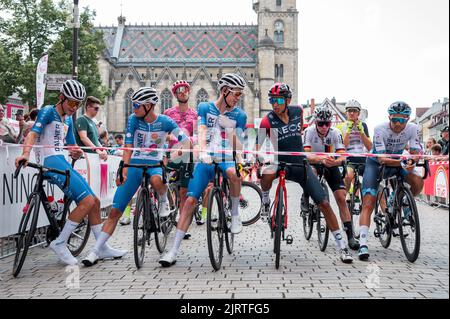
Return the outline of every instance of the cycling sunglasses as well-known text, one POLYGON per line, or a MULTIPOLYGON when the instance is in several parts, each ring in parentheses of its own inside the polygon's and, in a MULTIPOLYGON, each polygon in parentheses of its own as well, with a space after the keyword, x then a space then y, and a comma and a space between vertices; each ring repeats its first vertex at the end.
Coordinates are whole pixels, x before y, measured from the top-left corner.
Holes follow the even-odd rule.
POLYGON ((75 107, 79 107, 80 103, 80 102, 72 100, 66 99, 67 103, 68 106, 72 108, 75 107))
POLYGON ((361 111, 357 109, 347 109, 347 112, 350 113, 358 113, 361 111))
POLYGON ((394 124, 398 123, 403 124, 407 123, 409 119, 410 118, 406 118, 393 117, 390 121, 394 124))
POLYGON ((136 110, 140 108, 141 104, 137 103, 133 103, 133 109, 136 110))
POLYGON ((240 98, 242 96, 243 92, 242 91, 238 91, 230 90, 228 91, 236 98, 240 98))
POLYGON ((319 127, 329 127, 331 126, 331 122, 329 121, 320 121, 316 122, 316 125, 319 127))
POLYGON ((184 93, 189 91, 187 87, 182 86, 182 87, 177 88, 176 92, 177 94, 184 93))
POLYGON ((273 104, 284 105, 286 100, 284 99, 286 98, 278 97, 279 98, 275 97, 270 97, 269 99, 269 103, 273 105, 273 104))

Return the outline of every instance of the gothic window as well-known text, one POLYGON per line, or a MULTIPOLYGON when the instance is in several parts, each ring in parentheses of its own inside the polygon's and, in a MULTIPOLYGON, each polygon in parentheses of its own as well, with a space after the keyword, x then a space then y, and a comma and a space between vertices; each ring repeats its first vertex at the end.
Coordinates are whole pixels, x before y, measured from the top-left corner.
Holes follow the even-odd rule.
POLYGON ((282 0, 276 0, 276 4, 277 6, 281 6, 282 4, 282 0))
POLYGON ((170 91, 167 89, 166 89, 162 92, 161 97, 161 113, 172 107, 172 96, 173 98, 171 91, 170 91))
POLYGON ((208 102, 209 100, 209 96, 207 92, 203 88, 199 90, 196 96, 197 109, 198 109, 198 105, 202 102, 208 102))
POLYGON ((275 28, 274 37, 274 41, 275 43, 282 44, 284 41, 284 24, 281 20, 277 20, 279 21, 276 21, 274 26, 275 28))
POLYGON ((125 97, 125 114, 124 118, 125 120, 124 127, 124 131, 126 131, 127 124, 129 116, 131 115, 133 111, 132 106, 131 97, 134 92, 133 89, 130 89, 126 92, 125 97))

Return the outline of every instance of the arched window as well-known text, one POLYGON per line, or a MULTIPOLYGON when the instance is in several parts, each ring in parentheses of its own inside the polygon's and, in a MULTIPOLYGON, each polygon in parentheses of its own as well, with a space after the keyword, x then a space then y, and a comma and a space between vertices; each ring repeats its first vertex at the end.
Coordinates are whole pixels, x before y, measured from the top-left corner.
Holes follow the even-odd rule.
POLYGON ((276 0, 276 4, 277 6, 281 6, 282 4, 282 0, 276 0))
POLYGON ((173 96, 170 90, 166 89, 162 92, 161 97, 161 113, 172 107, 172 98, 173 96))
POLYGON ((124 131, 126 131, 129 116, 133 113, 131 98, 132 94, 134 93, 133 89, 128 89, 125 95, 125 113, 124 120, 125 118, 124 127, 124 131))
POLYGON ((275 32, 274 33, 274 42, 278 44, 280 44, 284 43, 284 25, 283 21, 279 20, 277 20, 274 25, 275 32))
POLYGON ((209 100, 209 96, 207 92, 203 88, 199 90, 196 96, 197 109, 198 109, 198 105, 202 102, 208 102, 209 100))

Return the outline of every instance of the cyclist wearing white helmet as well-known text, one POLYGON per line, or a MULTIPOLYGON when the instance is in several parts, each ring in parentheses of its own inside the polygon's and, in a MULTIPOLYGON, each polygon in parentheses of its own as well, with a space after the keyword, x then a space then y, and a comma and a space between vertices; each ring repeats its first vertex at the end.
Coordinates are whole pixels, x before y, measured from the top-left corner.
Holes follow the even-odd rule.
MULTIPOLYGON (((221 161, 223 153, 218 151, 231 150, 232 141, 236 136, 239 144, 243 142, 243 134, 246 128, 247 116, 237 105, 245 87, 245 81, 238 74, 226 74, 217 82, 220 93, 219 99, 215 102, 201 102, 198 107, 199 143, 200 153, 199 158, 202 163, 197 164, 194 173, 194 177, 189 183, 187 199, 178 221, 176 234, 172 249, 160 259, 160 264, 164 267, 169 267, 175 264, 177 255, 182 241, 191 223, 194 209, 201 195, 214 175, 213 159, 220 163, 220 170, 229 177, 232 203, 232 215, 231 232, 235 234, 242 232, 242 223, 239 216, 239 198, 241 190, 241 179, 236 176, 235 165, 229 154, 225 154, 225 162, 221 161)), ((238 150, 243 145, 237 145, 238 150)))
MULTIPOLYGON (((345 153, 345 148, 342 136, 338 128, 332 127, 332 110, 328 105, 324 104, 317 107, 314 113, 315 123, 305 130, 304 139, 304 146, 305 152, 332 153, 345 153)), ((340 212, 340 216, 347 236, 349 247, 354 250, 359 249, 359 242, 354 238, 352 220, 346 201, 346 192, 344 183, 339 168, 345 161, 345 157, 338 157, 327 155, 309 155, 308 158, 311 164, 322 164, 322 166, 315 166, 316 170, 320 169, 324 169, 324 176, 333 193, 340 212)), ((342 252, 342 258, 351 258, 350 254, 344 249, 342 252)), ((303 203, 308 203, 308 194, 305 193, 303 203)), ((308 211, 307 207, 303 205, 302 211, 308 211)))
MULTIPOLYGON (((168 135, 172 134, 182 143, 184 148, 190 148, 190 143, 188 138, 173 120, 165 115, 157 115, 154 109, 159 100, 158 94, 154 88, 150 87, 142 87, 131 96, 134 114, 129 116, 125 140, 125 148, 148 149, 163 149, 168 135)), ((122 173, 122 180, 117 178, 116 183, 118 187, 114 196, 112 208, 107 220, 104 224, 101 235, 101 241, 98 241, 86 258, 83 260, 84 266, 91 266, 97 263, 99 259, 99 249, 112 235, 127 205, 130 201, 141 184, 142 178, 142 170, 135 168, 123 168, 122 173)), ((147 173, 150 177, 150 181, 152 188, 159 194, 159 216, 166 217, 170 215, 170 211, 167 196, 167 187, 163 181, 163 172, 161 167, 148 169, 147 173)), ((124 150, 123 159, 123 163, 128 164, 151 164, 159 164, 163 157, 163 152, 158 151, 124 150)))
MULTIPOLYGON (((403 167, 401 174, 405 177, 405 181, 411 186, 411 190, 414 196, 419 195, 423 188, 424 183, 422 177, 417 175, 415 168, 415 160, 405 165, 399 157, 381 157, 377 159, 373 158, 367 158, 365 171, 363 179, 362 194, 364 203, 360 219, 360 241, 359 260, 368 260, 369 256, 369 252, 367 242, 372 212, 375 206, 377 193, 379 185, 380 164, 384 164, 388 166, 403 167)), ((404 102, 400 101, 394 103, 388 108, 389 122, 378 125, 375 129, 372 153, 377 154, 396 154, 401 155, 408 144, 410 154, 422 154, 423 152, 419 137, 419 126, 413 123, 408 123, 412 112, 411 106, 404 102)), ((383 178, 387 178, 393 176, 399 172, 395 169, 386 169, 383 178)))
MULTIPOLYGON (((346 109, 347 121, 337 126, 341 131, 343 136, 344 144, 348 153, 362 153, 370 151, 372 148, 372 141, 371 141, 367 124, 363 122, 359 119, 361 111, 361 106, 359 102, 355 100, 349 100, 346 105, 346 109)), ((357 156, 348 158, 349 163, 347 167, 347 174, 345 178, 345 183, 347 192, 350 190, 352 182, 354 178, 354 164, 359 164, 367 162, 365 157, 355 157, 357 156)), ((364 175, 364 169, 363 165, 360 169, 360 176, 364 175)))
MULTIPOLYGON (((50 243, 50 247, 65 265, 77 265, 77 259, 72 255, 67 247, 67 241, 83 219, 88 215, 90 225, 96 239, 98 240, 101 230, 100 202, 84 179, 65 159, 64 151, 65 141, 68 146, 72 146, 68 153, 72 158, 77 159, 83 154, 82 150, 76 145, 73 128, 72 116, 77 110, 86 95, 84 86, 76 80, 69 80, 64 82, 60 90, 59 101, 56 105, 49 105, 42 108, 39 112, 35 124, 23 144, 30 145, 23 148, 23 154, 15 159, 16 167, 23 163, 27 164, 31 154, 32 145, 51 145, 55 148, 35 149, 36 162, 50 168, 70 171, 70 185, 64 189, 65 177, 52 173, 45 173, 50 179, 50 183, 55 184, 71 199, 76 202, 77 206, 70 214, 59 237, 50 243)), ((102 258, 117 258, 123 256, 123 252, 116 250, 104 244, 99 252, 102 258)))

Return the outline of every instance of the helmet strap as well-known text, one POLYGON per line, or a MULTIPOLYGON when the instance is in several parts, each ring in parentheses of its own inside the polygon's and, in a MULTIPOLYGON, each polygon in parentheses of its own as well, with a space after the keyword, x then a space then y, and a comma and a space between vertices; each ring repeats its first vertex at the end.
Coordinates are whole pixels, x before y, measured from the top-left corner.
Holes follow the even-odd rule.
POLYGON ((224 101, 227 109, 231 109, 234 108, 227 103, 227 98, 230 94, 232 92, 228 91, 229 92, 225 95, 224 96, 224 101))

